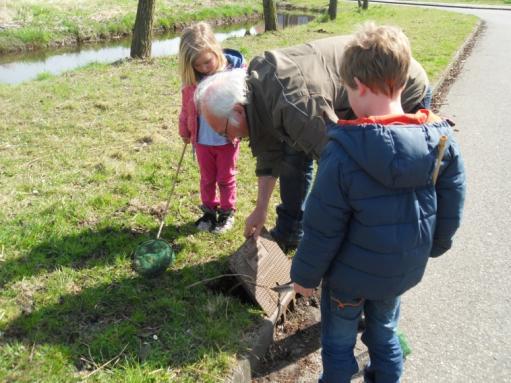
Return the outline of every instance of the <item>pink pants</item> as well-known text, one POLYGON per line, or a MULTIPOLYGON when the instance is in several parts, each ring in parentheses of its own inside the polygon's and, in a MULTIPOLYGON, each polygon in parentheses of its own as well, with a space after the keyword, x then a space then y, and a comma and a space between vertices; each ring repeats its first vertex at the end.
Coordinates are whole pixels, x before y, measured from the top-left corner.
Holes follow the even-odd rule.
POLYGON ((235 177, 236 171, 236 166, 239 150, 239 145, 228 144, 220 146, 207 146, 196 143, 196 153, 200 171, 200 189, 202 204, 209 209, 215 209, 219 206, 224 211, 235 209, 236 199, 236 181, 235 177), (216 187, 217 183, 219 190, 219 200, 216 194, 216 187))

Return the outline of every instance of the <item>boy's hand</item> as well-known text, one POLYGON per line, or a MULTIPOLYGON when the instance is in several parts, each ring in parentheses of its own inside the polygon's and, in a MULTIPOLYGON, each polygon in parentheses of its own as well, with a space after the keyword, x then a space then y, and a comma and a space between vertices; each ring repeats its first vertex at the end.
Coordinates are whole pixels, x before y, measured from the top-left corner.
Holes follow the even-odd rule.
POLYGON ((187 144, 189 144, 191 142, 190 137, 181 137, 182 141, 187 144))
POLYGON ((305 288, 295 282, 293 285, 294 285, 294 291, 305 297, 309 297, 313 295, 315 289, 313 288, 305 288))

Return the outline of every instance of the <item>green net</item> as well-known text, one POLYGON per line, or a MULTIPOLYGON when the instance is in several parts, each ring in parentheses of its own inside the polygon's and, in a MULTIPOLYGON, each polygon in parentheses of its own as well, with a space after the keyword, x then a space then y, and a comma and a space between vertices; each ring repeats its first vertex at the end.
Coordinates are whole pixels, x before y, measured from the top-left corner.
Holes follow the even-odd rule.
POLYGON ((133 266, 136 272, 143 276, 150 277, 156 276, 164 272, 169 265, 174 261, 175 254, 171 246, 164 240, 159 239, 157 240, 149 240, 144 242, 138 246, 134 253, 133 266))
POLYGON ((398 331, 398 336, 400 344, 402 351, 404 359, 405 358, 409 355, 410 355, 412 351, 407 339, 404 333, 399 330, 398 331))

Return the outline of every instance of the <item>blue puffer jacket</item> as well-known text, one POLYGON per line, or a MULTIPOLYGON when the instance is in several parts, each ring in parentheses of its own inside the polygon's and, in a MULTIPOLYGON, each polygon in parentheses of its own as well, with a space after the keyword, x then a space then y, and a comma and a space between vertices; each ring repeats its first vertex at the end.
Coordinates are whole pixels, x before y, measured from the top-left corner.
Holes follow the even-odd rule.
POLYGON ((334 293, 369 299, 383 299, 400 295, 418 283, 422 278, 429 257, 439 256, 451 247, 453 236, 460 224, 465 194, 465 172, 458 145, 455 141, 450 124, 427 111, 421 110, 427 117, 424 124, 410 125, 384 125, 380 123, 369 123, 361 125, 334 125, 329 128, 329 142, 322 153, 314 186, 308 198, 304 218, 304 236, 292 262, 291 279, 307 288, 317 287, 323 277, 334 293), (436 185, 432 183, 439 139, 443 134, 449 137, 436 185))

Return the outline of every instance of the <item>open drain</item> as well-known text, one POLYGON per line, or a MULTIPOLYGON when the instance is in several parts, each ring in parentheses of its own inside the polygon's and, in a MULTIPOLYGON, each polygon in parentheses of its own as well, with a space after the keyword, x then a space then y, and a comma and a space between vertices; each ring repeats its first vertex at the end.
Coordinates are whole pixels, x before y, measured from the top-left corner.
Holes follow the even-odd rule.
POLYGON ((235 276, 231 275, 226 275, 224 277, 207 282, 205 285, 208 289, 214 293, 236 298, 243 304, 257 305, 257 303, 248 293, 244 288, 242 284, 235 276))

